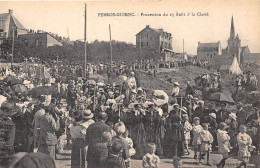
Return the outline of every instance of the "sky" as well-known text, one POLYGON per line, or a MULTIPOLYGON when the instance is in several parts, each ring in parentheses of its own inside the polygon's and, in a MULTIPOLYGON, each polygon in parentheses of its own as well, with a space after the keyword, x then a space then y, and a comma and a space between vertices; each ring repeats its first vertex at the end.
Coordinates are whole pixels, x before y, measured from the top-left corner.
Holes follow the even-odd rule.
MULTIPOLYGON (((227 47, 227 41, 230 33, 231 17, 234 16, 235 33, 239 35, 242 47, 248 45, 252 53, 260 52, 260 0, 184 0, 186 1, 176 0, 172 1, 168 0, 156 1, 157 0, 133 1, 118 1, 113 1, 103 2, 92 2, 86 1, 87 5, 87 39, 89 43, 95 40, 104 41, 109 41, 109 23, 111 27, 112 40, 123 41, 135 44, 135 35, 147 25, 156 29, 161 28, 172 34, 173 40, 173 51, 178 52, 182 52, 183 48, 183 38, 184 40, 184 50, 190 54, 196 54, 198 42, 215 42, 220 41, 223 48, 227 47), (124 16, 104 17, 100 17, 98 13, 134 13, 135 16, 128 17, 124 16), (141 16, 141 13, 148 14, 169 14, 166 16, 141 16), (208 16, 197 16, 198 12, 203 13, 208 13, 208 16), (185 13, 185 16, 176 16, 176 13, 185 13), (193 12, 196 16, 191 16, 193 12), (168 16, 174 13, 174 16, 168 16)), ((68 37, 72 40, 84 40, 84 2, 80 1, 74 2, 70 1, 58 1, 54 2, 42 1, 35 2, 35 1, 20 2, 10 1, 8 2, 0 1, 0 13, 7 13, 8 9, 12 9, 15 17, 28 29, 43 30, 57 34, 61 36, 68 37)))

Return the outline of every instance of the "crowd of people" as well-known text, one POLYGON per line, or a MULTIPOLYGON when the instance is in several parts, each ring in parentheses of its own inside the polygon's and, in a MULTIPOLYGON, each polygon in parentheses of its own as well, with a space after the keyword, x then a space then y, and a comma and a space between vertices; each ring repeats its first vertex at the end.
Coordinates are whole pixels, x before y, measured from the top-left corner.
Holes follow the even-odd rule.
MULTIPOLYGON (((67 144, 71 146, 71 168, 85 167, 86 162, 88 168, 104 167, 109 168, 122 168, 131 167, 131 158, 142 159, 142 167, 160 167, 160 158, 173 158, 173 167, 181 167, 183 155, 190 155, 190 149, 194 149, 194 159, 200 164, 205 157, 205 165, 211 165, 209 159, 213 150, 224 156, 217 166, 224 167, 226 160, 231 156, 237 155, 241 161, 239 167, 246 166, 252 153, 257 154, 260 150, 259 111, 257 107, 252 107, 250 112, 245 110, 243 104, 238 102, 234 111, 227 110, 227 102, 220 102, 220 108, 213 102, 204 101, 193 93, 190 82, 187 82, 185 97, 179 97, 180 87, 178 81, 174 81, 174 87, 170 96, 161 90, 154 90, 153 95, 148 95, 138 82, 134 68, 122 66, 117 72, 118 82, 113 83, 98 79, 82 79, 82 78, 66 80, 56 79, 53 75, 51 80, 42 80, 31 88, 36 89, 43 86, 47 89, 54 86, 57 90, 56 94, 44 93, 36 95, 30 94, 30 90, 27 86, 28 91, 22 91, 16 88, 12 81, 5 80, 1 82, 0 94, 4 100, 1 106, 1 124, 9 126, 8 137, 5 141, 10 153, 25 152, 40 152, 48 155, 55 160, 57 154, 63 147, 61 137, 66 133, 67 144)), ((220 74, 203 74, 196 80, 199 86, 219 89, 221 85, 220 74)), ((22 82, 32 80, 26 75, 18 75, 19 72, 13 71, 8 75, 22 82)), ((88 74, 95 74, 103 69, 101 65, 90 65, 88 74)), ((9 77, 4 75, 3 79, 9 77)))

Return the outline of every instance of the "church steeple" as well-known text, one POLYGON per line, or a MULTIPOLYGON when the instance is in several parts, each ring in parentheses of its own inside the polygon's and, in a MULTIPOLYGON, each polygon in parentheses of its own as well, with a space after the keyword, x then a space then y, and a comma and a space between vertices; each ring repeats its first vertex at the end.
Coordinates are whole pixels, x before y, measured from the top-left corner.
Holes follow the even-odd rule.
POLYGON ((230 35, 230 39, 234 39, 235 37, 235 31, 233 19, 233 15, 232 14, 231 26, 230 35))

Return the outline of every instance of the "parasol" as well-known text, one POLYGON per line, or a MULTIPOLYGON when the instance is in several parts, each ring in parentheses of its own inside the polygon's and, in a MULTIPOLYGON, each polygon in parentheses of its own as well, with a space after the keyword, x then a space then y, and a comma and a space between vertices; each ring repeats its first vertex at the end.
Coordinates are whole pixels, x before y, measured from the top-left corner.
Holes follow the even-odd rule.
POLYGON ((252 91, 247 94, 252 94, 259 95, 260 94, 260 90, 254 90, 256 91, 252 91))
POLYGON ((88 85, 96 85, 96 82, 93 80, 88 80, 88 82, 87 80, 85 84, 88 85))
POLYGON ((12 90, 17 93, 23 93, 28 91, 27 87, 25 85, 21 84, 17 84, 12 86, 12 90))
POLYGON ((140 105, 140 103, 130 103, 128 106, 129 109, 131 109, 135 108, 135 105, 140 105))
POLYGON ((167 94, 162 90, 154 90, 153 97, 154 95, 153 102, 158 106, 168 103, 169 98, 167 94))
POLYGON ((42 95, 49 95, 57 93, 57 90, 55 86, 40 86, 42 87, 37 87, 32 89, 30 92, 30 94, 34 97, 36 97, 42 95))
POLYGON ((216 92, 214 93, 209 96, 209 100, 217 101, 222 102, 231 103, 235 103, 233 99, 230 95, 227 95, 221 92, 216 92))
POLYGON ((17 84, 21 84, 22 82, 22 81, 12 76, 7 76, 4 80, 7 84, 11 86, 17 84))
POLYGON ((90 74, 89 79, 95 80, 96 82, 100 82, 105 81, 105 78, 101 75, 91 75, 90 74))
POLYGON ((2 95, 0 95, 0 108, 2 104, 2 103, 6 101, 7 99, 8 98, 2 95))
POLYGON ((143 105, 146 109, 149 105, 153 105, 155 103, 148 101, 147 101, 143 103, 143 105))

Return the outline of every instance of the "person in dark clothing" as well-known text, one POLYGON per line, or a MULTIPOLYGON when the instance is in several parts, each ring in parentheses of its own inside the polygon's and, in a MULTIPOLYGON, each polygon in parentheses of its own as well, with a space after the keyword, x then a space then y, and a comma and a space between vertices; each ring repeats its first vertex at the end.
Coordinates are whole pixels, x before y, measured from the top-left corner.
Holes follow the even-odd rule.
POLYGON ((187 81, 186 93, 186 97, 188 95, 193 95, 193 89, 191 85, 190 86, 190 81, 187 81))
POLYGON ((238 125, 245 124, 246 123, 247 115, 246 111, 243 109, 243 104, 242 103, 238 103, 237 106, 237 110, 238 110, 236 114, 237 118, 238 125))
POLYGON ((192 115, 192 119, 196 117, 198 117, 200 119, 201 123, 204 123, 204 118, 205 114, 204 111, 205 113, 204 101, 199 101, 198 106, 195 110, 193 114, 192 115))
POLYGON ((208 130, 211 134, 213 137, 212 149, 213 151, 216 150, 217 142, 217 131, 218 125, 216 119, 216 114, 214 113, 210 113, 208 117, 205 120, 205 122, 209 124, 208 129, 208 130))
POLYGON ((94 161, 92 162, 95 162, 95 166, 98 168, 105 168, 106 166, 106 160, 108 156, 110 147, 111 146, 112 136, 110 132, 103 132, 101 136, 101 143, 96 143, 94 146, 92 153, 93 153, 93 157, 94 161))
POLYGON ((7 167, 18 168, 29 168, 27 167, 34 168, 56 168, 55 163, 51 156, 48 155, 43 153, 32 153, 20 152, 13 155, 8 159, 6 159, 2 165, 7 167))
POLYGON ((168 121, 170 122, 169 125, 171 132, 171 148, 173 152, 173 156, 176 156, 181 157, 184 153, 184 133, 183 124, 182 124, 179 112, 179 110, 172 110, 169 115, 169 119, 168 121))
POLYGON ((125 162, 123 158, 121 157, 120 153, 122 153, 123 147, 123 145, 121 141, 115 141, 112 145, 111 152, 110 152, 106 161, 106 168, 126 168, 125 162))
POLYGON ((228 112, 226 108, 226 104, 224 103, 221 104, 221 109, 217 111, 216 116, 216 120, 219 125, 221 122, 224 122, 228 119, 230 112, 228 112))
POLYGON ((101 143, 101 136, 103 132, 111 132, 111 127, 104 123, 107 121, 108 117, 107 113, 103 112, 100 112, 98 115, 98 122, 91 124, 87 129, 85 138, 86 144, 88 147, 87 155, 86 159, 88 163, 88 168, 96 168, 95 159, 93 159, 93 154, 94 153, 90 152, 94 150, 94 145, 97 143, 101 143))
POLYGON ((33 127, 32 123, 33 123, 34 116, 33 111, 32 113, 34 107, 32 103, 28 104, 27 108, 23 116, 23 119, 26 125, 26 134, 25 132, 26 137, 25 141, 27 142, 25 144, 26 148, 26 152, 33 152, 33 127))

